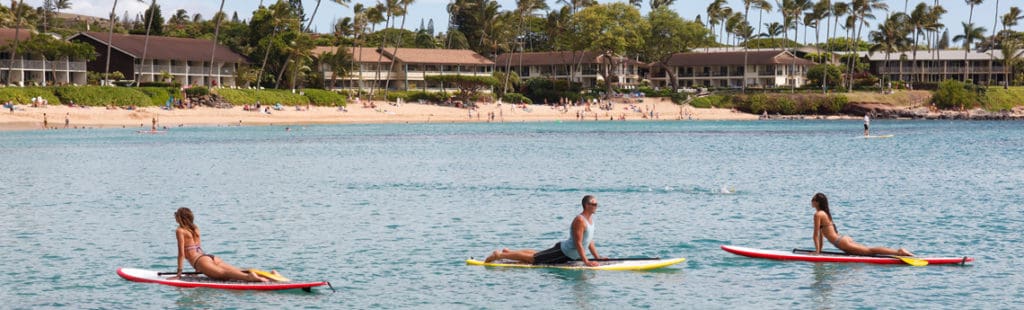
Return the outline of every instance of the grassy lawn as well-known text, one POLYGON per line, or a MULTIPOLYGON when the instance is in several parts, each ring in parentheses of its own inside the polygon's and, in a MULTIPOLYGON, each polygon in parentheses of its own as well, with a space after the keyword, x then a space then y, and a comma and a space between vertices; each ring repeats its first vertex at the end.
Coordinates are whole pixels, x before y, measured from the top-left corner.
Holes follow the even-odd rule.
POLYGON ((891 94, 885 94, 877 92, 856 91, 846 94, 850 103, 879 103, 894 106, 899 106, 903 107, 910 106, 920 106, 929 104, 932 96, 932 92, 918 90, 912 91, 902 90, 898 90, 891 94))
POLYGON ((986 93, 987 101, 982 107, 991 111, 997 111, 1011 109, 1014 107, 1024 105, 1024 87, 1020 86, 1016 86, 1008 89, 1004 89, 1001 87, 992 87, 988 89, 986 93))

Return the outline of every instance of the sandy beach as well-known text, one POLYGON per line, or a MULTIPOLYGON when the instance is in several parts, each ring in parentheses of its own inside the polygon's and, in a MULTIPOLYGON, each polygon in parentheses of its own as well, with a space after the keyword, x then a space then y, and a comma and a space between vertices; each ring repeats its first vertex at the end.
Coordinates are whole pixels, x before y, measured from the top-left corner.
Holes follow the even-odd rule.
POLYGON ((45 114, 46 128, 52 129, 101 128, 136 128, 149 129, 153 119, 157 119, 159 129, 189 126, 239 126, 327 124, 493 122, 585 121, 638 120, 757 120, 757 115, 725 109, 701 109, 673 104, 668 99, 648 98, 641 103, 614 103, 611 110, 602 110, 595 107, 571 106, 566 109, 543 105, 484 104, 471 111, 466 109, 415 103, 399 104, 373 101, 375 108, 353 103, 343 110, 335 107, 301 107, 300 111, 293 107, 285 107, 281 110, 270 109, 268 114, 261 111, 245 111, 240 105, 230 109, 206 108, 164 110, 157 107, 147 107, 136 110, 108 109, 101 107, 72 107, 61 105, 52 105, 41 107, 18 105, 13 112, 6 110, 0 111, 0 130, 29 130, 42 129, 45 114))

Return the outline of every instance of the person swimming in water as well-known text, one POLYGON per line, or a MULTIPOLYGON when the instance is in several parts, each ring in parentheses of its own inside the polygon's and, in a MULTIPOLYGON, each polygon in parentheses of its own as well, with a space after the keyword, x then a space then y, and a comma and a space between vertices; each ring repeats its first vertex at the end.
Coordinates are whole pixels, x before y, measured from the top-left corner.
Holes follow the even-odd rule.
MULTIPOLYGON (((251 272, 246 272, 225 262, 221 258, 205 253, 201 247, 201 240, 198 227, 194 223, 194 216, 190 209, 183 207, 174 212, 176 221, 179 225, 176 230, 177 246, 177 274, 176 278, 180 278, 182 273, 183 259, 187 259, 196 271, 202 273, 212 279, 219 280, 234 280, 252 282, 266 282, 270 280, 251 272)), ((276 270, 271 273, 277 274, 276 270)))
POLYGON ((823 238, 826 239, 837 248, 847 253, 857 255, 884 255, 907 256, 915 256, 904 248, 894 249, 883 247, 868 247, 855 242, 852 237, 839 234, 835 224, 830 213, 829 205, 827 197, 822 193, 817 193, 812 197, 811 205, 816 211, 814 215, 814 223, 813 238, 815 246, 815 254, 821 254, 823 243, 823 238))
POLYGON ((530 264, 561 264, 573 260, 582 260, 585 266, 596 267, 598 263, 588 259, 585 253, 585 249, 589 249, 595 260, 606 259, 598 254, 592 238, 595 227, 592 217, 596 211, 598 204, 595 197, 591 195, 585 195, 582 200, 583 211, 573 219, 570 230, 570 238, 557 243, 551 248, 539 252, 531 249, 513 250, 506 248, 494 251, 491 255, 486 258, 485 262, 490 262, 501 259, 508 259, 530 264))

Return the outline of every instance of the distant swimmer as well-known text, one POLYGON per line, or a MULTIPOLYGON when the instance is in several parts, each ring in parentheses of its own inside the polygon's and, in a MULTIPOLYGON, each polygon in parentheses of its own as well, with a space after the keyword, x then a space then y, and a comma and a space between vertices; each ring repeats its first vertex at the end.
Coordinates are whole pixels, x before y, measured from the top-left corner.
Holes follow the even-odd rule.
POLYGON ((914 256, 914 254, 902 248, 894 249, 883 247, 868 247, 855 242, 852 237, 839 234, 835 224, 831 216, 827 197, 822 193, 816 193, 812 199, 812 206, 816 211, 814 215, 814 220, 813 239, 815 246, 815 253, 820 254, 823 246, 823 237, 831 243, 837 248, 849 254, 862 255, 885 255, 914 256))
POLYGON ((585 195, 582 200, 583 211, 573 219, 570 230, 570 238, 556 243, 553 247, 539 252, 531 249, 511 250, 506 248, 494 251, 485 261, 490 262, 501 259, 508 259, 530 264, 558 264, 565 263, 571 260, 582 260, 585 265, 593 267, 598 266, 597 262, 589 260, 585 254, 585 249, 589 249, 595 260, 606 259, 599 255, 592 239, 595 227, 592 217, 598 206, 596 198, 591 195, 585 195))
POLYGON ((868 113, 866 112, 864 116, 864 136, 869 136, 869 132, 870 120, 868 113))
POLYGON ((251 282, 268 282, 269 280, 254 273, 247 273, 225 262, 220 258, 205 252, 201 247, 201 239, 199 229, 194 223, 194 216, 189 208, 181 207, 174 214, 178 226, 176 230, 177 246, 177 278, 181 278, 183 260, 187 259, 196 271, 202 273, 210 278, 218 280, 233 280, 251 282))

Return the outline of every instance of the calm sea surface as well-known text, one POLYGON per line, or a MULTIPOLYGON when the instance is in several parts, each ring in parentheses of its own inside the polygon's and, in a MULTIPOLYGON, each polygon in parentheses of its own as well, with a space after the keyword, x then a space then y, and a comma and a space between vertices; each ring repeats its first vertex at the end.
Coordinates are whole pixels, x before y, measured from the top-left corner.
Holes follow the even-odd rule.
POLYGON ((337 309, 392 308, 582 308, 587 309, 678 308, 1019 308, 1024 300, 1024 245, 1024 122, 880 121, 873 121, 873 133, 896 135, 891 139, 860 139, 860 121, 459 124, 311 126, 285 131, 283 127, 181 128, 162 135, 141 135, 126 129, 0 133, 0 308, 314 308, 337 309), (116 267, 133 267, 172 271, 176 263, 173 212, 179 207, 191 207, 203 232, 203 248, 235 265, 276 269, 295 280, 329 280, 338 291, 246 292, 178 288, 125 281, 115 274, 116 267), (545 248, 567 237, 569 224, 584 194, 595 194, 600 202, 595 239, 603 256, 687 257, 684 264, 652 272, 606 272, 466 267, 465 258, 483 257, 496 248, 545 248), (973 256, 977 262, 967 266, 893 266, 783 262, 742 258, 718 249, 723 244, 783 250, 813 247, 811 197, 817 191, 829 195, 840 231, 870 245, 903 246, 922 256, 973 256))

